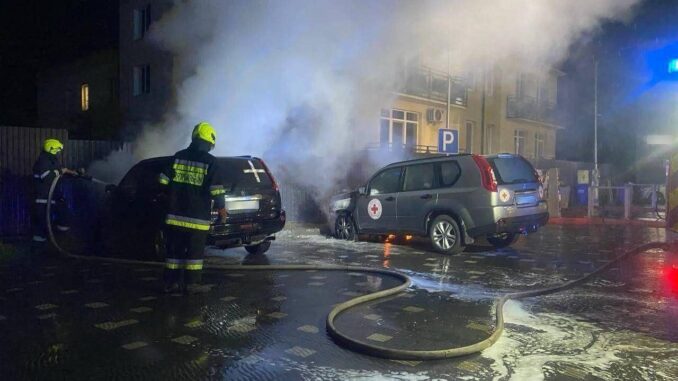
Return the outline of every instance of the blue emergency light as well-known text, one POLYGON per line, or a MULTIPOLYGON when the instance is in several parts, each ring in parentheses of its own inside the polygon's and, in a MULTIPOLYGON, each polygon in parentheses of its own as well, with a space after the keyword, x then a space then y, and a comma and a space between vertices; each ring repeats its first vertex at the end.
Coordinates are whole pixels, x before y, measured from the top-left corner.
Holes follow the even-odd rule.
POLYGON ((678 74, 678 59, 674 58, 675 59, 670 59, 668 62, 668 74, 678 74))

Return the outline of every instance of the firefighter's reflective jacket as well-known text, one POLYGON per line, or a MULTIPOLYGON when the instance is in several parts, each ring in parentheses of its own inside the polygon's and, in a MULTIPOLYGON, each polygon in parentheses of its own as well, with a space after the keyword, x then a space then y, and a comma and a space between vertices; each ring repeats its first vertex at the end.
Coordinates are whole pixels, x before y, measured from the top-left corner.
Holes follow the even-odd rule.
POLYGON ((168 225, 203 231, 209 230, 211 223, 211 202, 214 198, 216 209, 224 208, 224 198, 225 190, 223 186, 215 182, 215 175, 217 171, 216 159, 212 155, 192 144, 189 148, 180 151, 175 154, 171 163, 159 176, 158 180, 161 184, 169 186, 169 198, 168 213, 164 222, 168 225))
POLYGON ((61 174, 61 169, 62 167, 56 155, 43 151, 40 154, 33 166, 33 178, 35 193, 35 202, 41 204, 46 204, 47 202, 48 195, 52 182, 57 175, 61 174))

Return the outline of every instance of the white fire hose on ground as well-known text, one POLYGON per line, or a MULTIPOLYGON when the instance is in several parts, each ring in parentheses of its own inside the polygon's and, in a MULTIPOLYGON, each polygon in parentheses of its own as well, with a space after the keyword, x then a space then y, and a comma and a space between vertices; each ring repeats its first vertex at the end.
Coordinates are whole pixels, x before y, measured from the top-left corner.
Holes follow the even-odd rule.
MULTIPOLYGON (((566 290, 585 283, 594 277, 605 271, 618 262, 630 256, 644 252, 651 249, 666 248, 667 243, 653 242, 636 247, 627 251, 590 273, 579 278, 557 286, 521 292, 507 293, 495 300, 496 320, 495 329, 491 335, 485 339, 467 346, 432 350, 416 350, 389 348, 365 342, 351 337, 339 331, 335 324, 335 319, 343 312, 354 307, 368 302, 398 294, 406 290, 411 284, 411 279, 406 275, 396 271, 379 268, 355 266, 325 265, 228 265, 206 264, 205 269, 237 271, 305 271, 310 270, 363 272, 394 277, 403 281, 400 285, 387 289, 356 297, 335 306, 329 313, 326 320, 326 329, 328 334, 338 343, 351 350, 382 358, 400 360, 429 360, 450 358, 468 355, 483 351, 495 343, 500 337, 504 328, 503 306, 507 301, 550 294, 566 290)), ((125 264, 164 267, 164 262, 141 261, 113 258, 85 256, 71 253, 60 246, 54 236, 51 224, 51 202, 54 190, 61 176, 56 176, 51 185, 48 197, 46 212, 47 225, 50 241, 61 254, 67 257, 79 260, 125 264)), ((107 184, 99 180, 92 178, 96 183, 107 184)))

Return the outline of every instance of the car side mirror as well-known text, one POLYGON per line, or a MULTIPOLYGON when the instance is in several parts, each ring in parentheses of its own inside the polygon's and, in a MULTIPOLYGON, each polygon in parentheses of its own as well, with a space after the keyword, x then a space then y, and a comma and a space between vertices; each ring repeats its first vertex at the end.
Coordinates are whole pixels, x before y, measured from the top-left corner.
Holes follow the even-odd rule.
POLYGON ((366 195, 366 187, 364 186, 358 188, 358 193, 361 195, 366 195))

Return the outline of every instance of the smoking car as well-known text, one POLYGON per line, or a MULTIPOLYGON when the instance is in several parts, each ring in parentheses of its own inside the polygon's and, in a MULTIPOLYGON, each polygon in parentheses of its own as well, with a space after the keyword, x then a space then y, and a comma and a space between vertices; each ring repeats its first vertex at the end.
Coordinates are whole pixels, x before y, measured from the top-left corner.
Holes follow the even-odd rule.
POLYGON ((519 155, 503 154, 486 156, 461 154, 441 157, 420 159, 393 163, 379 170, 366 184, 355 191, 333 196, 330 207, 335 238, 357 240, 359 234, 405 234, 428 236, 434 248, 440 252, 450 254, 462 251, 465 245, 472 244, 476 238, 485 237, 495 247, 503 247, 513 244, 520 233, 527 234, 546 224, 549 217, 541 183, 535 170, 529 162, 519 155))
MULTIPOLYGON (((213 222, 208 235, 207 244, 223 248, 244 246, 249 253, 263 253, 268 250, 276 233, 282 230, 286 221, 286 215, 282 207, 279 189, 264 161, 255 157, 243 156, 241 157, 217 157, 219 169, 217 176, 226 189, 225 201, 227 216, 225 223, 218 222, 217 210, 212 211, 213 222)), ((129 170, 117 186, 107 187, 102 237, 105 247, 119 256, 152 259, 164 259, 164 235, 163 230, 167 201, 165 196, 166 188, 158 184, 158 174, 173 159, 170 157, 159 157, 141 161, 129 170)))

